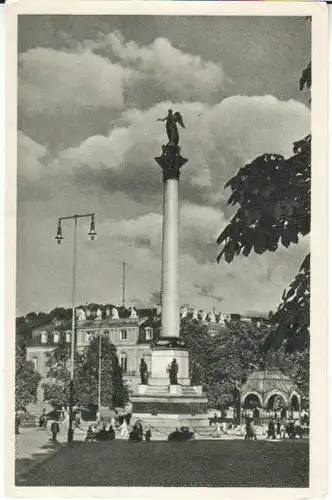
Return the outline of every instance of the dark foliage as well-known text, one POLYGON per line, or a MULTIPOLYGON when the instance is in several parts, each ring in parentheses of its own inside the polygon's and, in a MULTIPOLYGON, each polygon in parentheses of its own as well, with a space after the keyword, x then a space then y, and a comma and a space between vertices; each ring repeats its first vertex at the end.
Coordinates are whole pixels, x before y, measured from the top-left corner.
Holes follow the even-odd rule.
MULTIPOLYGON (((75 403, 86 404, 98 404, 99 354, 99 337, 95 337, 80 355, 77 351, 75 354, 75 373, 74 396, 75 403)), ((101 352, 101 374, 102 384, 101 399, 102 405, 111 407, 118 406, 123 406, 128 399, 128 392, 126 387, 123 382, 121 367, 120 367, 115 347, 106 337, 102 337, 101 352)), ((63 340, 47 355, 47 366, 49 369, 47 376, 53 381, 43 385, 45 392, 45 400, 56 407, 68 404, 69 396, 69 379, 70 345, 63 340)))
POLYGON ((34 371, 34 366, 32 362, 26 361, 26 353, 24 347, 18 342, 16 343, 15 386, 15 400, 16 410, 25 409, 28 404, 36 401, 37 389, 41 378, 38 372, 34 371))

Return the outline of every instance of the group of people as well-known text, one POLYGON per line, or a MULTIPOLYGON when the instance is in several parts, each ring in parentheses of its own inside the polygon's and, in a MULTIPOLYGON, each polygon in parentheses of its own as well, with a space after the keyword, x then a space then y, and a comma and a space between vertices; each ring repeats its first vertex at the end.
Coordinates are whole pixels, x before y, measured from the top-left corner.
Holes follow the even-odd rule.
MULTIPOLYGON (((271 418, 268 423, 267 434, 267 439, 285 439, 287 438, 292 439, 296 439, 296 437, 303 438, 303 430, 300 421, 288 420, 281 420, 279 419, 275 420, 271 418)), ((257 440, 257 435, 253 418, 248 417, 246 420, 245 431, 245 440, 257 440)))
POLYGON ((268 424, 268 432, 267 437, 273 439, 284 439, 287 437, 290 439, 296 439, 296 437, 302 438, 303 434, 303 431, 300 420, 279 420, 275 421, 271 419, 268 424))
MULTIPOLYGON (((143 432, 143 427, 141 421, 137 420, 131 429, 125 418, 119 426, 120 433, 120 437, 124 439, 134 442, 138 442, 142 441, 145 434, 145 441, 150 441, 152 436, 151 426, 148 426, 143 432)), ((100 429, 100 424, 96 424, 94 430, 91 425, 88 428, 85 440, 86 442, 95 441, 107 441, 114 440, 116 436, 115 431, 114 418, 108 429, 106 429, 106 424, 102 424, 100 429)))
POLYGON ((248 418, 246 422, 245 431, 245 440, 257 440, 257 436, 253 418, 248 418))
POLYGON ((103 425, 101 429, 99 430, 93 430, 91 425, 90 425, 87 430, 85 441, 88 442, 97 440, 98 441, 105 441, 114 440, 115 438, 115 431, 112 425, 110 425, 108 430, 106 429, 106 425, 103 425))

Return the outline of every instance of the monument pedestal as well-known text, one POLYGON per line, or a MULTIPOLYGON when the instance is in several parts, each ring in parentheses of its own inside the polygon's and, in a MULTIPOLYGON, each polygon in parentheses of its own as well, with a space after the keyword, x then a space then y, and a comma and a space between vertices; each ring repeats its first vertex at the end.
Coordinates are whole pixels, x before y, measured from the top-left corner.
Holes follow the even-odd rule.
POLYGON ((191 428, 195 431, 208 427, 209 423, 207 414, 208 408, 208 399, 203 395, 201 386, 191 386, 189 376, 189 360, 188 351, 181 347, 177 348, 172 347, 168 348, 159 347, 152 349, 151 358, 151 378, 148 385, 139 384, 137 394, 133 395, 131 399, 132 405, 132 412, 134 420, 139 418, 145 425, 149 424, 157 430, 168 434, 177 427, 186 426, 191 428), (166 370, 174 358, 176 359, 179 367, 178 374, 178 384, 170 385, 169 377, 166 370))
POLYGON ((152 350, 151 357, 151 378, 149 382, 150 385, 160 385, 164 386, 170 384, 169 376, 166 370, 167 366, 170 366, 173 360, 176 359, 178 366, 178 375, 177 373, 178 384, 185 385, 190 385, 189 375, 189 358, 188 351, 181 347, 171 347, 167 348, 161 347, 156 347, 152 350))

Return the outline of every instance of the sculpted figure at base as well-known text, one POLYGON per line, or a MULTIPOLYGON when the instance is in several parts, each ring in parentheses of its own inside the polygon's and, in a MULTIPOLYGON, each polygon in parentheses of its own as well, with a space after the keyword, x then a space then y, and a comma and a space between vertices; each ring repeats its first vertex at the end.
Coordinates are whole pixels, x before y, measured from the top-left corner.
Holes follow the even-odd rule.
POLYGON ((148 382, 148 368, 144 358, 141 358, 140 369, 139 367, 141 382, 141 384, 146 385, 148 382))
POLYGON ((169 372, 170 385, 177 385, 178 383, 178 373, 179 367, 177 362, 175 358, 173 358, 173 360, 170 366, 170 367, 167 368, 168 374, 169 372))

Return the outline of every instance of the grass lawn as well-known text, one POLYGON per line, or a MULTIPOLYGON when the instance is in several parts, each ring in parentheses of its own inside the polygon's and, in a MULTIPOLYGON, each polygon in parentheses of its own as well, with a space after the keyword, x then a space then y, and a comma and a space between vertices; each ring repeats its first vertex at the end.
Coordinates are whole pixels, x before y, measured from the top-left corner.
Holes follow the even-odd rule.
POLYGON ((163 442, 159 441, 152 442, 132 443, 117 440, 112 442, 100 443, 76 443, 70 447, 63 447, 56 455, 52 456, 36 469, 32 470, 24 477, 17 479, 17 486, 91 486, 196 487, 309 487, 309 444, 307 440, 277 442, 257 441, 195 441, 184 443, 163 442))

